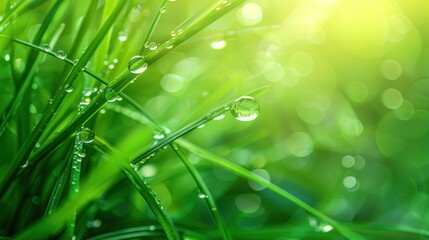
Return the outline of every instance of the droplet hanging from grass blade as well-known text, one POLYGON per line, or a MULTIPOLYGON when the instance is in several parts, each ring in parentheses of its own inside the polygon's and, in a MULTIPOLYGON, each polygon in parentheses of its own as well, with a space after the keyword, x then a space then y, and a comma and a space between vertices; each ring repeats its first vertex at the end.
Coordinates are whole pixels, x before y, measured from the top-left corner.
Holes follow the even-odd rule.
POLYGON ((231 113, 237 120, 242 121, 251 121, 257 118, 259 114, 260 108, 260 106, 257 100, 250 96, 245 96, 238 98, 234 103, 231 109, 231 113))

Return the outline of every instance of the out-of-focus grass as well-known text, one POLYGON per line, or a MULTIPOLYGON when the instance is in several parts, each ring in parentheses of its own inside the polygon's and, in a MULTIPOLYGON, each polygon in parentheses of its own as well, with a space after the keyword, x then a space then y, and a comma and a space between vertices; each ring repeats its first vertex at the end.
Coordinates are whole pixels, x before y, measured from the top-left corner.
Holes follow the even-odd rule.
POLYGON ((166 238, 159 221, 170 219, 181 236, 196 239, 231 237, 239 239, 331 239, 354 238, 356 233, 366 238, 419 239, 427 235, 429 198, 427 190, 429 99, 429 17, 426 13, 429 3, 423 0, 404 1, 400 0, 290 0, 262 0, 246 1, 216 21, 217 15, 238 1, 113 1, 21 1, 5 0, 0 3, 0 100, 1 123, 5 130, 0 137, 0 180, 12 176, 0 194, 2 213, 0 220, 0 236, 6 237, 53 233, 52 238, 74 236, 78 238, 166 238), (106 104, 84 125, 124 155, 113 157, 94 142, 83 146, 85 152, 79 174, 71 176, 76 134, 54 141, 78 114, 78 106, 90 101, 104 101, 99 82, 91 74, 108 83, 127 70, 129 58, 143 53, 150 62, 148 69, 123 91, 124 100, 106 104), (206 114, 245 93, 267 85, 271 86, 269 93, 257 97, 261 108, 258 118, 249 122, 236 121, 229 113, 219 121, 205 121, 206 114), (71 70, 77 73, 72 92, 67 94, 38 140, 25 156, 22 150, 37 123, 42 119, 65 79, 72 79, 71 70), (129 168, 128 179, 120 171, 123 166, 112 163, 114 159, 131 161, 139 156, 151 157, 135 175, 129 168), (38 159, 34 167, 9 173, 14 159, 38 159), (151 212, 150 202, 159 198, 165 211, 166 218, 151 212), (172 136, 181 136, 186 131, 186 140, 179 140, 180 153, 173 150, 172 136), (144 178, 158 196, 152 199, 148 190, 139 177, 144 178), (49 144, 56 149, 48 154, 37 154, 49 144), (210 200, 201 199, 201 189, 210 190, 210 200), (205 126, 199 129, 191 123, 197 119, 203 119, 205 126), (74 59, 82 60, 80 68, 72 70, 74 59), (61 50, 66 54, 67 61, 54 56, 61 50), (153 156, 147 151, 165 145, 153 156), (214 205, 222 215, 216 216, 210 210, 214 205), (43 44, 50 44, 51 52, 43 52, 43 44), (68 191, 80 189, 77 199, 68 191), (82 184, 72 184, 73 177, 79 177, 82 184), (102 25, 110 18, 111 22, 102 33, 102 25), (188 39, 193 30, 203 30, 188 39), (127 103, 132 98, 137 108, 127 103), (70 218, 76 209, 76 219, 70 218))

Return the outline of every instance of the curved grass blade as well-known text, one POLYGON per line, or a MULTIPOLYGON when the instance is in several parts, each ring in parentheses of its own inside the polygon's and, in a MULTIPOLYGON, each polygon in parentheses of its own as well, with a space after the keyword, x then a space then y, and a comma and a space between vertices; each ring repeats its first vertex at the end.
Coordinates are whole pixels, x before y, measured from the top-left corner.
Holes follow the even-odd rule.
MULTIPOLYGON (((171 219, 165 211, 159 199, 146 181, 138 174, 137 169, 133 168, 130 164, 128 164, 125 157, 121 157, 121 163, 122 169, 125 174, 136 189, 142 196, 146 201, 149 206, 163 228, 168 239, 179 239, 181 238, 174 224, 171 219)), ((95 145, 106 152, 117 154, 119 154, 119 152, 105 140, 98 137, 94 141, 94 145, 95 145)))
POLYGON ((176 142, 184 148, 201 156, 214 164, 219 166, 232 172, 247 179, 262 185, 273 192, 290 201, 300 207, 306 211, 322 220, 331 225, 340 233, 345 237, 350 239, 361 240, 366 239, 361 236, 335 220, 309 205, 290 193, 274 184, 268 181, 233 163, 200 147, 186 140, 181 139, 176 142))
MULTIPOLYGON (((5 188, 9 186, 13 178, 16 174, 18 170, 18 166, 27 160, 35 145, 60 105, 66 94, 65 89, 68 84, 71 85, 73 82, 81 72, 95 51, 105 35, 119 15, 124 6, 127 1, 119 1, 113 13, 109 17, 103 25, 91 43, 71 70, 64 83, 54 98, 53 102, 47 108, 35 129, 27 139, 27 140, 21 148, 17 155, 9 166, 9 170, 7 172, 0 180, 0 193, 2 193, 5 188)), ((83 121, 74 125, 73 129, 69 129, 68 136, 78 128, 77 127, 84 123, 83 121)))
MULTIPOLYGON (((93 116, 106 104, 107 100, 101 93, 94 98, 94 100, 88 107, 85 112, 78 116, 65 128, 50 140, 47 144, 42 146, 40 151, 36 155, 38 159, 50 152, 58 146, 60 142, 67 138, 70 135, 82 124, 87 121, 93 116)), ((176 45, 181 43, 197 33, 216 20, 242 3, 245 0, 238 0, 233 2, 225 9, 221 11, 216 11, 214 8, 209 14, 205 15, 196 22, 190 25, 190 27, 182 34, 178 37, 172 40, 176 45)), ((36 144, 36 140, 42 134, 36 132, 34 137, 30 138, 27 145, 23 147, 18 156, 16 157, 12 167, 13 172, 4 177, 0 181, 0 192, 2 192, 6 186, 9 186, 13 176, 17 174, 17 167, 21 161, 29 156, 32 147, 36 144)), ((136 75, 130 72, 127 69, 123 71, 108 85, 107 90, 113 93, 119 94, 123 89, 136 79, 140 75, 136 75)), ((167 41, 158 48, 160 50, 149 53, 146 57, 146 62, 150 65, 167 53, 171 42, 167 41)), ((48 123, 43 118, 39 123, 43 125, 48 123)), ((87 51, 89 51, 93 46, 91 44, 87 51)), ((34 163, 30 161, 29 167, 34 163)), ((77 64, 77 65, 82 62, 82 58, 77 64)), ((54 104, 59 106, 59 103, 54 104)), ((186 133, 190 131, 189 130, 184 132, 186 133)))
MULTIPOLYGON (((22 82, 18 82, 17 86, 19 90, 15 98, 15 101, 12 101, 5 112, 3 113, 1 118, 2 120, 0 127, 0 138, 5 130, 11 118, 15 115, 23 100, 28 89, 31 84, 32 78, 40 60, 39 55, 40 52, 33 49, 31 49, 27 60, 26 67, 22 76, 22 82)), ((53 7, 51 9, 48 14, 44 19, 42 24, 35 36, 33 42, 34 45, 41 45, 41 41, 47 30, 50 25, 53 18, 58 11, 64 0, 57 0, 53 7)))
POLYGON ((190 162, 186 156, 177 144, 171 144, 175 152, 179 157, 193 178, 200 192, 199 197, 204 199, 209 208, 211 214, 217 225, 219 229, 222 234, 223 239, 232 239, 231 234, 223 218, 217 207, 213 197, 210 192, 204 181, 198 172, 195 168, 190 162))
POLYGON ((150 41, 152 36, 164 10, 165 10, 169 1, 170 0, 163 0, 163 1, 153 19, 151 22, 151 24, 147 34, 143 42, 143 45, 140 51, 143 56, 147 49, 146 44, 150 41))
MULTIPOLYGON (((166 145, 171 143, 202 125, 210 121, 216 117, 228 111, 235 100, 233 100, 219 107, 202 117, 189 124, 177 131, 158 142, 157 144, 152 146, 146 150, 134 159, 132 161, 133 164, 136 164, 141 161, 145 161, 150 155, 156 152, 161 149, 166 145)), ((253 96, 257 96, 265 93, 269 88, 269 86, 264 86, 245 95, 253 96)))

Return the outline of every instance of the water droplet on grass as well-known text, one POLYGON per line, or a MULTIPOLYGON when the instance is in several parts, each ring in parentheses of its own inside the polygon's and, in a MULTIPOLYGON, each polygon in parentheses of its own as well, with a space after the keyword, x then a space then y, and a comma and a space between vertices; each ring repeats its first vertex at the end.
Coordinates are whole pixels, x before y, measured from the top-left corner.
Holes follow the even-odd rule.
POLYGON ((94 133, 91 129, 87 128, 85 128, 85 129, 79 132, 78 135, 80 140, 84 143, 90 143, 94 141, 95 134, 94 133))
POLYGON ((158 48, 158 44, 155 42, 151 42, 148 46, 149 49, 153 51, 157 49, 158 48))
POLYGON ((156 229, 157 228, 153 225, 150 225, 149 228, 150 231, 155 231, 156 229))
POLYGON ((124 32, 120 32, 118 38, 119 41, 124 42, 127 40, 127 36, 124 32))
POLYGON ((226 41, 225 40, 221 40, 219 41, 215 41, 211 42, 210 47, 211 45, 211 48, 218 50, 225 48, 226 44, 226 41))
POLYGON ((113 89, 109 89, 111 88, 107 89, 105 93, 104 94, 105 99, 109 102, 113 102, 117 101, 119 96, 118 92, 113 89))
POLYGON ((66 54, 63 50, 59 50, 56 54, 57 57, 63 60, 66 58, 66 54))
POLYGON ((160 10, 160 12, 161 14, 166 12, 166 7, 162 7, 160 10))
POLYGON ((84 158, 86 156, 86 152, 85 149, 81 148, 80 149, 76 149, 74 152, 74 154, 78 156, 79 157, 84 158))
POLYGON ((66 84, 65 89, 64 87, 65 91, 65 92, 70 93, 73 91, 73 86, 70 84, 66 84))
POLYGON ((248 96, 245 96, 238 98, 234 103, 231 110, 231 113, 237 120, 242 121, 251 121, 257 118, 259 114, 260 106, 257 100, 252 97, 248 96))
POLYGON ((44 44, 40 47, 46 52, 52 51, 51 50, 51 48, 49 44, 44 44))
POLYGON ((220 120, 224 118, 225 116, 225 114, 223 113, 219 115, 212 119, 216 120, 220 120))
POLYGON ((198 194, 198 197, 201 199, 209 198, 207 197, 209 196, 201 192, 198 194))
POLYGON ((128 64, 128 68, 131 73, 136 74, 140 74, 144 72, 147 69, 148 65, 146 62, 146 59, 142 56, 135 56, 131 58, 128 64))
POLYGON ((166 136, 162 133, 155 133, 153 136, 153 138, 157 140, 164 139, 165 137, 166 136))

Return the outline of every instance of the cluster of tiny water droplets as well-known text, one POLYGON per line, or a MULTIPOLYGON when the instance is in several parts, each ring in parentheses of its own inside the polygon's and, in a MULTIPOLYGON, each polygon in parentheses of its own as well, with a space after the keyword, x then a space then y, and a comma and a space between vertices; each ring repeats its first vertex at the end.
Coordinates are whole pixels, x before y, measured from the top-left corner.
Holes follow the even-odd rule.
POLYGON ((233 104, 231 109, 231 113, 237 120, 242 121, 251 121, 257 118, 259 114, 260 108, 260 106, 257 100, 250 96, 245 96, 238 98, 233 104))

